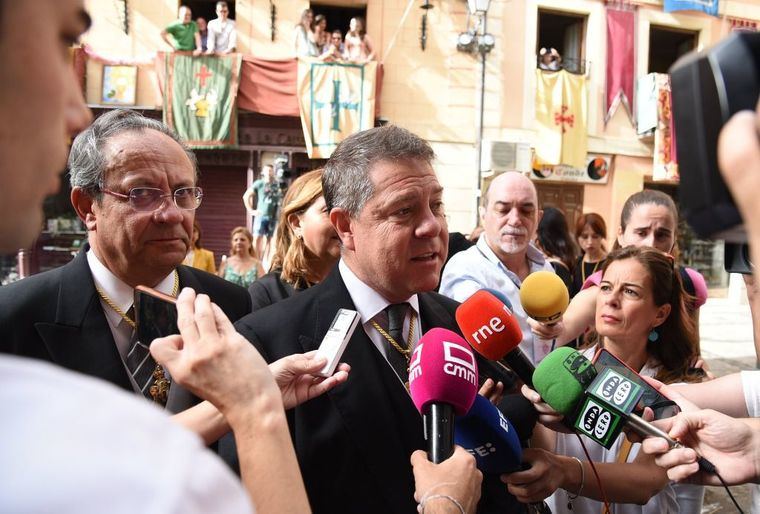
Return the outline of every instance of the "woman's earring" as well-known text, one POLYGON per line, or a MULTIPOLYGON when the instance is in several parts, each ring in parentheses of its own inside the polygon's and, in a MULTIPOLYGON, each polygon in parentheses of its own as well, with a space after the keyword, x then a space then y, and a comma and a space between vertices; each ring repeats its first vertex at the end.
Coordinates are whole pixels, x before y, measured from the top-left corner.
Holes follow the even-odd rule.
POLYGON ((648 341, 653 342, 653 343, 659 340, 659 334, 655 327, 650 332, 648 336, 648 341))

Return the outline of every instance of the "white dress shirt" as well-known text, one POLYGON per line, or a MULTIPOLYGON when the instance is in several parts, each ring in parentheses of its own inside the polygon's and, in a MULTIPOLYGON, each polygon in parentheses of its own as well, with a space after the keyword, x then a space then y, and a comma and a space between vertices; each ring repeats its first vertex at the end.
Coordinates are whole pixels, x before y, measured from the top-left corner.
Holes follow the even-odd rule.
POLYGON ((236 33, 234 20, 228 19, 223 22, 218 18, 208 21, 207 30, 208 28, 207 45, 207 49, 211 51, 224 52, 236 48, 236 33))
MULTIPOLYGON (((125 314, 134 303, 134 289, 115 276, 97 257, 91 249, 86 253, 87 261, 91 271, 95 285, 125 314)), ((124 363, 128 351, 133 329, 123 318, 123 317, 104 301, 101 296, 100 301, 104 313, 118 350, 124 363)), ((174 280, 174 272, 172 272, 159 283, 154 289, 169 295, 173 294, 174 280)))
MULTIPOLYGON (((356 309, 360 316, 363 329, 383 357, 387 360, 387 341, 370 322, 374 321, 382 327, 387 327, 387 316, 384 311, 391 303, 356 276, 356 275, 341 258, 338 267, 342 278, 356 309)), ((414 294, 405 300, 411 307, 405 318, 402 331, 404 338, 408 337, 411 314, 413 310, 416 319, 412 341, 406 341, 413 350, 421 336, 421 326, 418 295, 414 294)))
MULTIPOLYGON (((528 317, 521 304, 519 293, 522 280, 504 265, 489 246, 484 233, 478 240, 477 244, 453 256, 444 268, 439 292, 461 303, 480 289, 491 288, 502 292, 512 304, 512 311, 519 323, 523 336, 520 347, 533 363, 537 364, 551 349, 551 341, 544 341, 534 336, 527 321, 528 317)), ((530 243, 526 255, 531 273, 542 270, 554 272, 552 266, 546 259, 543 253, 530 243)))

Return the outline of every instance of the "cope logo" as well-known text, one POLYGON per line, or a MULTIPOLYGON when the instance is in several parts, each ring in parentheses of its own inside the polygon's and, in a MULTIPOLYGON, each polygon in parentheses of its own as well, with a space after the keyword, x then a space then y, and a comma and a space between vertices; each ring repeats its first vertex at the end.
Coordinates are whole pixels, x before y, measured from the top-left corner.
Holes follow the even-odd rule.
POLYGON ((444 359, 444 365, 443 369, 445 373, 465 380, 477 387, 477 367, 473 353, 466 348, 459 344, 445 341, 443 341, 444 359))
POLYGON ((413 352, 410 360, 410 364, 409 379, 410 383, 420 376, 422 375, 422 368, 420 365, 420 358, 424 344, 424 343, 418 345, 413 352))
POLYGON ((630 381, 619 375, 610 372, 608 377, 601 386, 600 391, 601 396, 607 400, 619 406, 625 405, 633 389, 633 385, 630 381))
POLYGON ((612 421, 612 416, 610 412, 599 405, 589 401, 581 417, 583 428, 587 434, 592 435, 598 439, 604 439, 611 427, 612 421))

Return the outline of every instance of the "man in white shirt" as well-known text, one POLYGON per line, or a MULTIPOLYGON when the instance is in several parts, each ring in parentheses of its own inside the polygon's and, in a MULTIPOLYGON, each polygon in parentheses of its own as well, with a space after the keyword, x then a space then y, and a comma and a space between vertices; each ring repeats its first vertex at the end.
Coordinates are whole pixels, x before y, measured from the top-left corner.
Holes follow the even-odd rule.
POLYGON ((480 208, 480 215, 484 230, 476 245, 453 256, 444 268, 440 288, 440 293, 462 302, 481 288, 492 288, 501 292, 511 301, 513 313, 518 320, 523 333, 523 339, 519 346, 533 362, 537 362, 550 351, 551 342, 534 338, 527 321, 528 317, 521 305, 519 291, 523 280, 531 273, 542 270, 554 271, 542 252, 531 243, 535 238, 537 227, 542 215, 539 208, 535 186, 529 178, 517 172, 507 172, 496 177, 487 189, 484 199, 485 205, 480 208))
POLYGON ((208 22, 207 49, 206 54, 214 54, 223 55, 231 53, 236 50, 236 32, 234 20, 229 19, 229 8, 226 1, 218 1, 216 4, 216 10, 217 18, 208 22))

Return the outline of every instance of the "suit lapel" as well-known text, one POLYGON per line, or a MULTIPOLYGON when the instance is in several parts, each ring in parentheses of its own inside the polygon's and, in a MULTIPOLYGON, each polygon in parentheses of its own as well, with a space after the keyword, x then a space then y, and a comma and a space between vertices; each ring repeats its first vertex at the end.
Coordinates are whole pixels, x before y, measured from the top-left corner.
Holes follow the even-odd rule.
POLYGON ((40 322, 35 324, 35 328, 49 351, 52 362, 77 372, 104 379, 118 386, 128 390, 132 389, 131 383, 121 360, 99 300, 86 258, 87 246, 62 270, 57 299, 56 319, 54 323, 40 322))
MULTIPOLYGON (((355 449, 363 459, 367 467, 375 476, 375 483, 383 490, 382 495, 392 504, 390 512, 402 512, 408 509, 409 499, 399 497, 398 492, 414 486, 409 464, 409 456, 413 450, 424 448, 422 421, 407 392, 391 368, 364 331, 360 324, 350 340, 341 360, 351 366, 348 382, 328 393, 355 444, 355 449)), ((306 351, 316 349, 339 308, 356 309, 336 267, 319 287, 321 292, 317 297, 315 332, 298 338, 306 351)))

